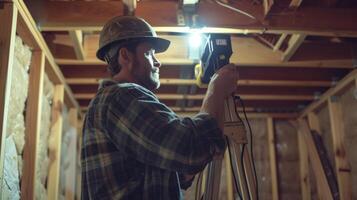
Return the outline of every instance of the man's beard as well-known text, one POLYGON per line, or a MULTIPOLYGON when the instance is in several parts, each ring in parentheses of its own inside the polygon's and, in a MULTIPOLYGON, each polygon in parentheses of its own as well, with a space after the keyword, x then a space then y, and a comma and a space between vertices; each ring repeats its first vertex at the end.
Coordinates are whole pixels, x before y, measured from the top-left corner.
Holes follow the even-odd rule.
POLYGON ((133 64, 133 75, 138 84, 142 86, 151 91, 155 90, 159 88, 160 84, 159 80, 154 80, 152 77, 152 71, 150 71, 150 74, 140 74, 140 70, 144 70, 142 69, 140 69, 140 64, 137 58, 135 58, 133 64))

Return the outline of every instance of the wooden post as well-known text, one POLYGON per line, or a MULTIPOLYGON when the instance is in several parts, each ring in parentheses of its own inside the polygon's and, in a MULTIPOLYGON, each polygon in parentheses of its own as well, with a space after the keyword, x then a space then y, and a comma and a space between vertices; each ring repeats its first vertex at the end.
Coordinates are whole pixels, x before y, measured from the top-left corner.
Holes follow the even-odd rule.
POLYGON ((339 189, 340 199, 347 200, 352 199, 351 192, 352 187, 351 184, 351 170, 350 166, 349 161, 346 154, 344 138, 345 133, 343 124, 341 104, 338 100, 336 96, 332 96, 328 101, 329 114, 331 126, 332 135, 334 152, 334 156, 336 167, 336 172, 338 185, 339 189))
POLYGON ((77 144, 77 152, 76 175, 76 199, 79 200, 81 199, 81 180, 82 176, 81 169, 81 155, 82 137, 82 132, 84 119, 81 117, 79 118, 79 122, 77 125, 77 135, 78 133, 77 139, 78 137, 77 144))
POLYGON ((273 119, 270 117, 268 117, 267 120, 268 139, 269 153, 270 167, 271 171, 272 189, 272 199, 277 200, 279 199, 278 182, 277 172, 276 159, 275 141, 274 126, 273 119))
POLYGON ((48 189, 48 199, 54 200, 58 200, 59 188, 60 164, 61 157, 60 156, 61 150, 62 128, 63 118, 62 114, 64 95, 64 85, 60 84, 59 85, 55 85, 53 101, 52 110, 52 119, 51 132, 49 146, 49 153, 50 161, 49 165, 48 184, 47 191, 48 189))
MULTIPOLYGON (((4 156, 7 122, 8 108, 10 93, 11 86, 12 68, 14 52, 17 21, 17 16, 18 14, 16 6, 12 3, 0 3, 0 22, 1 26, 0 31, 0 131, 1 129, 0 136, 0 193, 3 194, 3 172, 4 156)), ((2 195, 0 195, 0 200, 2 199, 2 195)))
POLYGON ((326 175, 325 175, 321 160, 320 159, 317 148, 313 140, 310 130, 306 121, 302 119, 298 119, 299 124, 299 128, 304 138, 307 148, 309 155, 310 161, 312 165, 312 168, 316 177, 317 186, 318 185, 322 186, 320 187, 322 192, 322 198, 320 199, 329 200, 333 200, 332 193, 329 187, 326 175))
POLYGON ((298 142, 299 148, 300 168, 300 174, 301 192, 301 196, 303 200, 310 200, 311 198, 311 191, 309 175, 309 167, 307 146, 305 141, 304 140, 301 130, 298 130, 298 142))
POLYGON ((233 189, 232 174, 232 170, 230 160, 230 156, 228 150, 228 148, 225 152, 224 158, 225 162, 226 172, 227 191, 227 200, 233 200, 233 195, 234 191, 233 189))
POLYGON ((29 88, 26 111, 26 116, 25 143, 23 157, 23 174, 21 182, 21 199, 35 199, 35 182, 37 168, 36 164, 37 156, 37 149, 39 141, 40 133, 40 128, 42 108, 42 104, 43 82, 44 73, 45 57, 43 51, 34 51, 32 55, 32 60, 30 69, 29 84, 29 88))

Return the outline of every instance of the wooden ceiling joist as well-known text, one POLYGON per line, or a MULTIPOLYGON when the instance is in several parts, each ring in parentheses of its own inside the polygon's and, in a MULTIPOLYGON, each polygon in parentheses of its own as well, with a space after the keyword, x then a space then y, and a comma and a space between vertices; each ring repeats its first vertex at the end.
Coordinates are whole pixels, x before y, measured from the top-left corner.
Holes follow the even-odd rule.
MULTIPOLYGON (((301 81, 279 80, 239 80, 237 84, 239 85, 237 86, 270 86, 293 87, 328 87, 332 86, 332 82, 330 81, 301 81)), ((192 86, 197 84, 197 81, 194 79, 179 79, 161 78, 160 81, 161 85, 192 85, 192 86)), ((66 80, 69 85, 98 85, 101 79, 93 78, 67 78, 66 80)))
MULTIPOLYGON (((353 19, 357 19, 357 10, 352 8, 334 8, 334 9, 315 7, 308 7, 269 16, 269 21, 252 21, 252 19, 211 2, 201 1, 199 5, 198 13, 201 17, 204 24, 208 27, 220 27, 242 29, 248 31, 253 30, 268 33, 271 31, 277 33, 285 33, 293 31, 295 33, 302 33, 310 35, 323 35, 353 37, 357 37, 357 29, 353 19)), ((37 20, 41 26, 41 30, 48 30, 54 27, 58 29, 67 30, 72 27, 83 30, 81 27, 96 27, 101 26, 109 19, 114 16, 124 14, 119 12, 123 10, 123 4, 118 1, 110 1, 106 2, 96 1, 63 1, 59 2, 53 1, 43 1, 42 8, 37 20), (55 12, 59 10, 67 11, 65 15, 61 12, 55 12)), ((177 26, 176 17, 177 1, 141 1, 137 4, 136 15, 148 19, 151 24, 156 27, 168 26, 170 27, 177 26)), ((263 12, 262 6, 258 7, 254 9, 252 15, 262 18, 263 12)), ((243 10, 252 10, 251 7, 239 7, 243 10)))
MULTIPOLYGON (((273 100, 297 101, 310 101, 314 100, 314 97, 310 95, 260 95, 256 94, 258 95, 240 95, 241 98, 245 100, 262 100, 266 101, 273 100)), ((190 100, 201 100, 203 99, 205 95, 203 94, 158 94, 156 95, 159 99, 164 100, 177 100, 181 99, 190 100)), ((76 99, 92 99, 95 95, 95 93, 81 93, 79 94, 75 94, 76 99)))

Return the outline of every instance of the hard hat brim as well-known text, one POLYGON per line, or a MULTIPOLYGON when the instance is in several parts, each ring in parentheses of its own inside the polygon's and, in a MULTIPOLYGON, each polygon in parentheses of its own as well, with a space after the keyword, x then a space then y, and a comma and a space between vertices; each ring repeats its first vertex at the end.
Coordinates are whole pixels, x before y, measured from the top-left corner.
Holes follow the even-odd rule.
POLYGON ((130 37, 123 41, 124 40, 113 41, 112 43, 102 47, 103 48, 98 49, 98 50, 96 53, 96 57, 101 60, 104 61, 105 61, 104 56, 105 58, 105 52, 107 48, 111 45, 115 43, 119 44, 128 42, 131 40, 139 40, 146 41, 152 43, 153 47, 154 48, 156 53, 161 53, 167 50, 170 44, 170 42, 169 40, 158 37, 148 36, 147 37, 143 36, 144 37, 136 37, 130 38, 130 37))

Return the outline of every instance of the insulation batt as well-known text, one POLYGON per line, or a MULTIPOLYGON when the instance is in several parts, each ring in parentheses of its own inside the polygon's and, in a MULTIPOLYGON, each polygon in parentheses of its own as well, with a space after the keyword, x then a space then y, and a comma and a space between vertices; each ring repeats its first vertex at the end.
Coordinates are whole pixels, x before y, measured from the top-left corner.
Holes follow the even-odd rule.
POLYGON ((4 168, 4 183, 5 181, 4 189, 10 199, 19 199, 20 189, 19 185, 22 171, 22 154, 25 142, 24 135, 25 137, 25 119, 24 117, 25 103, 28 93, 28 72, 30 64, 32 52, 28 46, 24 45, 20 37, 16 36, 15 40, 14 57, 12 68, 10 96, 8 118, 8 122, 6 128, 6 142, 4 168))

